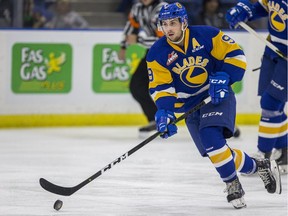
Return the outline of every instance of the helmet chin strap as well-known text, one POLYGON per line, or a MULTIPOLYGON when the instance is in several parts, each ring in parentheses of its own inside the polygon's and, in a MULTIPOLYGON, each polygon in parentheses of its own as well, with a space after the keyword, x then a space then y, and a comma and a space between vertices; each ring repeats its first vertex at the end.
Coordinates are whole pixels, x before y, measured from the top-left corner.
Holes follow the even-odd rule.
POLYGON ((177 45, 181 43, 183 40, 185 35, 185 31, 188 25, 183 23, 182 24, 182 28, 181 26, 182 34, 181 38, 177 41, 176 42, 172 41, 167 37, 168 40, 172 43, 177 45))

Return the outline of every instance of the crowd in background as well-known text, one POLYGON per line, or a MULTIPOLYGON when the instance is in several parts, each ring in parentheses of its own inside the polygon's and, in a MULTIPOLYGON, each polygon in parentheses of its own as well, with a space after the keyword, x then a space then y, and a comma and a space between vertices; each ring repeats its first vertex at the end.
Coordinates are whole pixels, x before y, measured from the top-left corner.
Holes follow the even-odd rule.
MULTIPOLYGON (((71 0, 22 0, 23 8, 21 23, 21 25, 16 26, 12 23, 15 16, 15 4, 20 2, 16 0, 0 0, 0 27, 13 27, 36 28, 59 28, 64 29, 75 28, 82 29, 89 28, 89 23, 78 13, 76 9, 71 7, 71 0)), ((185 6, 188 12, 189 20, 189 25, 207 25, 216 27, 222 29, 227 29, 228 25, 224 17, 227 10, 237 2, 237 0, 177 0, 185 6)), ((137 2, 137 0, 122 0, 118 6, 115 12, 122 13, 127 16, 133 4, 137 2)), ((253 28, 265 29, 267 24, 265 20, 251 24, 253 28)), ((174 0, 164 0, 169 3, 176 1, 174 0)), ((250 0, 254 2, 258 0, 250 0)))
MULTIPOLYGON (((23 0, 22 3, 23 8, 22 15, 22 23, 21 27, 28 28, 52 28, 65 29, 76 28, 82 29, 90 27, 88 23, 80 14, 73 10, 70 0, 23 0)), ((13 24, 13 12, 15 9, 15 5, 12 5, 18 3, 14 0, 0 0, 0 27, 16 27, 13 24)))

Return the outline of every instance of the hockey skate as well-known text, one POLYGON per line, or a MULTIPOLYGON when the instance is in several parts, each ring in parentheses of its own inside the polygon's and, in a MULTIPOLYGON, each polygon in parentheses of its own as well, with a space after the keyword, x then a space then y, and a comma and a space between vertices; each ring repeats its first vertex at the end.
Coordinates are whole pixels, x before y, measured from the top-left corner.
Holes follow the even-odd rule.
POLYGON ((151 121, 150 123, 149 121, 149 124, 140 128, 139 129, 139 138, 144 138, 148 137, 151 133, 152 132, 156 132, 156 123, 155 121, 151 121))
POLYGON ((271 156, 271 159, 276 160, 277 164, 278 164, 279 168, 281 174, 287 174, 287 156, 288 152, 287 147, 286 148, 278 149, 274 149, 271 156))
POLYGON ((239 209, 246 207, 246 203, 244 199, 244 195, 245 193, 239 180, 238 177, 234 180, 234 181, 226 183, 226 189, 223 191, 228 193, 227 197, 227 201, 232 204, 234 208, 239 209))
POLYGON ((257 160, 259 159, 254 159, 257 165, 257 173, 264 183, 264 185, 268 193, 274 193, 281 194, 282 189, 281 180, 279 169, 277 164, 275 160, 269 161, 269 159, 257 160))
POLYGON ((271 155, 271 152, 266 152, 266 153, 259 150, 258 149, 257 153, 252 154, 251 157, 257 159, 258 160, 269 159, 271 155))
MULTIPOLYGON (((269 152, 265 153, 259 150, 257 152, 251 155, 251 158, 255 159, 255 161, 256 163, 256 160, 261 161, 265 159, 269 159, 271 155, 271 152, 269 152)), ((257 175, 257 172, 253 173, 241 173, 242 176, 246 176, 249 177, 257 175)))

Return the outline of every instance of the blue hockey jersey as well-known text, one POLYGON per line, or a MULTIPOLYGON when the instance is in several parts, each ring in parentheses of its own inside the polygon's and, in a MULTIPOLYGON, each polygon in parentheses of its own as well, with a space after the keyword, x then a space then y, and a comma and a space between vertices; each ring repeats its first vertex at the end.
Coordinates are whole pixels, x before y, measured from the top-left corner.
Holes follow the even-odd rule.
POLYGON ((246 67, 246 59, 244 53, 236 42, 230 37, 214 27, 202 26, 190 26, 185 30, 184 47, 181 48, 167 40, 166 36, 159 39, 150 49, 146 59, 147 63, 149 79, 149 90, 152 97, 155 102, 158 109, 164 109, 176 112, 185 112, 204 98, 208 96, 209 80, 209 75, 214 75, 216 72, 223 71, 230 75, 230 85, 237 81, 241 80, 244 74, 246 67))
MULTIPOLYGON (((258 0, 258 2, 254 5, 252 9, 253 13, 253 17, 249 20, 254 20, 259 18, 260 17, 268 16, 269 23, 268 25, 268 29, 270 34, 269 39, 284 55, 287 55, 287 27, 288 23, 287 22, 288 18, 287 9, 288 5, 287 0, 258 0)), ((267 47, 266 48, 266 53, 267 53, 273 57, 278 55, 267 47)))

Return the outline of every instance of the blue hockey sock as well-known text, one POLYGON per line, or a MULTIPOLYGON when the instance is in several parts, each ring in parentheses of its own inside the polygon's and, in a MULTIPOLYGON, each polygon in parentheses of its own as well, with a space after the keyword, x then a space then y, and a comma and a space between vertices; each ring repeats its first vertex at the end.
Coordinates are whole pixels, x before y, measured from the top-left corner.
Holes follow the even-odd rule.
POLYGON ((287 146, 287 118, 286 116, 283 112, 282 115, 272 117, 268 117, 262 116, 259 124, 258 149, 263 152, 271 152, 274 147, 276 147, 276 143, 278 143, 277 146, 278 149, 281 146, 287 146))
POLYGON ((237 175, 234 162, 233 157, 231 150, 226 143, 226 141, 223 134, 223 128, 221 127, 208 127, 200 130, 200 134, 201 140, 211 161, 222 179, 225 182, 230 182, 236 179, 237 175))
POLYGON ((283 112, 282 119, 282 124, 283 126, 281 131, 279 135, 280 135, 277 140, 274 147, 277 149, 287 148, 287 115, 284 113, 283 112))
POLYGON ((244 152, 242 150, 236 149, 233 148, 233 154, 236 170, 239 172, 248 174, 253 173, 255 172, 257 167, 255 161, 249 156, 244 152))

